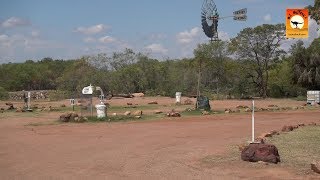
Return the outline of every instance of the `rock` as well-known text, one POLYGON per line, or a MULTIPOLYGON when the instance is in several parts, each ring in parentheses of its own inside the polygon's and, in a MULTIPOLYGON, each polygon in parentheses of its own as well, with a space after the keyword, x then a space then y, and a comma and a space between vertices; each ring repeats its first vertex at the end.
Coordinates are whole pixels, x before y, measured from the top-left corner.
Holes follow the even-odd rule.
POLYGON ((131 115, 131 111, 127 111, 123 114, 126 116, 127 116, 131 115))
POLYGON ((75 118, 80 116, 76 113, 72 112, 71 114, 70 112, 70 117, 69 121, 75 121, 75 118))
POLYGON ((181 117, 180 113, 176 112, 170 112, 166 114, 168 117, 181 117))
POLYGON ((8 103, 4 103, 8 106, 10 106, 6 109, 9 110, 14 110, 15 109, 13 103, 9 102, 8 103))
POLYGON ((207 115, 211 114, 207 111, 202 111, 202 113, 201 111, 202 115, 207 115))
POLYGON ((297 125, 299 126, 305 126, 305 124, 304 123, 300 123, 300 124, 297 125))
POLYGON ((192 100, 188 98, 188 99, 185 100, 183 104, 186 105, 193 105, 193 104, 192 100))
POLYGON ((77 117, 74 117, 74 122, 79 122, 79 119, 81 118, 77 117))
POLYGON ((260 136, 256 138, 255 141, 256 142, 263 144, 265 144, 266 140, 266 139, 267 138, 263 137, 260 136))
POLYGON ((133 93, 132 95, 135 97, 143 97, 144 95, 144 93, 133 93))
POLYGON ((160 110, 155 110, 154 113, 157 114, 161 114, 164 113, 160 110))
POLYGON ((158 104, 158 102, 156 101, 152 101, 147 104, 158 104))
POLYGON ((278 131, 274 130, 273 130, 269 133, 273 136, 274 135, 280 135, 280 133, 278 131))
POLYGON ((117 116, 117 113, 112 113, 112 116, 117 116))
POLYGON ((276 105, 270 104, 272 105, 268 105, 268 107, 279 107, 276 105))
POLYGON ((76 113, 72 112, 70 113, 65 113, 61 115, 60 116, 59 120, 63 122, 69 122, 78 121, 79 117, 80 116, 76 113))
POLYGON ((242 151, 248 146, 245 144, 239 144, 238 146, 237 144, 239 151, 243 152, 242 151))
POLYGON ((128 106, 134 105, 131 103, 127 103, 128 106))
POLYGON ((270 133, 264 133, 259 137, 272 137, 272 134, 270 133))
POLYGON ((70 115, 72 114, 67 113, 60 115, 59 121, 60 120, 62 122, 69 122, 70 118, 70 115))
POLYGON ((132 113, 134 116, 140 116, 144 113, 140 110, 136 111, 132 113))
POLYGON ((241 109, 237 109, 233 112, 238 113, 242 112, 239 110, 241 109))
POLYGON ((135 116, 136 119, 141 119, 143 117, 139 116, 135 116))
POLYGON ((191 108, 186 108, 185 111, 186 111, 190 112, 194 110, 191 108))
POLYGON ((286 126, 283 126, 281 131, 284 132, 288 132, 293 131, 294 127, 293 129, 293 126, 289 125, 289 126, 284 125, 286 126))
POLYGON ((314 126, 317 125, 315 122, 310 122, 312 123, 310 123, 308 124, 314 126))
POLYGON ((230 112, 231 111, 227 110, 226 109, 225 114, 229 114, 230 112))
POLYGON ((67 107, 65 106, 67 105, 64 104, 60 105, 60 107, 67 107))
POLYGON ((236 108, 239 109, 245 109, 250 107, 243 105, 242 105, 237 105, 236 108))
POLYGON ((296 107, 292 107, 293 110, 298 110, 300 108, 296 107))
POLYGON ((249 108, 246 108, 245 111, 246 112, 250 112, 253 111, 249 108))
POLYGON ((317 163, 313 162, 312 164, 311 162, 311 170, 312 170, 317 173, 320 174, 320 163, 319 162, 317 163))
POLYGON ((255 143, 251 143, 253 144, 249 144, 246 148, 245 147, 241 153, 241 159, 245 161, 254 162, 262 161, 265 162, 273 163, 278 164, 276 163, 280 162, 280 156, 278 152, 278 150, 274 145, 270 144, 265 144, 255 143))
POLYGON ((25 110, 21 108, 17 108, 16 111, 17 112, 25 112, 25 110))

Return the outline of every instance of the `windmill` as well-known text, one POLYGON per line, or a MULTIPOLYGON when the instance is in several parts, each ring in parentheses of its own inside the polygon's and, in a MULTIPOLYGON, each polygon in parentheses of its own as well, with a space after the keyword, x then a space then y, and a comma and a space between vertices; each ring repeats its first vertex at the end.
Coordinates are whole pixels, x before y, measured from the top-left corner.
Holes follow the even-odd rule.
MULTIPOLYGON (((206 36, 209 37, 211 42, 214 41, 219 41, 218 34, 218 21, 226 18, 233 17, 234 20, 239 21, 244 21, 247 19, 246 12, 247 14, 247 9, 242 9, 233 12, 233 15, 222 17, 221 18, 219 14, 216 5, 213 0, 204 0, 203 5, 202 3, 201 20, 202 28, 206 36)), ((200 58, 199 60, 198 74, 197 91, 197 97, 196 108, 201 110, 201 106, 206 106, 206 104, 210 110, 209 98, 200 95, 201 70, 202 68, 202 61, 200 58)))
POLYGON ((246 8, 238 10, 233 12, 233 15, 230 16, 220 17, 216 6, 213 0, 204 0, 202 7, 201 16, 201 20, 202 28, 206 36, 210 38, 211 41, 219 41, 217 27, 218 29, 218 23, 220 19, 224 19, 226 18, 233 17, 234 20, 239 21, 246 21, 247 17, 247 10, 246 8))

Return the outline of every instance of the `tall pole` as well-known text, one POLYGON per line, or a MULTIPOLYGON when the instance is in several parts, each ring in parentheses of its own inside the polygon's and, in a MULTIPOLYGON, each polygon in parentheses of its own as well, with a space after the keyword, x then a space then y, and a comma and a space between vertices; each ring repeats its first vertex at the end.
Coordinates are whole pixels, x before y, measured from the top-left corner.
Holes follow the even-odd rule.
POLYGON ((197 91, 197 97, 196 108, 200 107, 199 106, 198 101, 199 96, 200 98, 200 90, 201 76, 201 59, 199 59, 199 63, 198 76, 197 91))
POLYGON ((254 100, 252 100, 252 138, 251 142, 253 143, 255 140, 255 136, 254 138, 255 132, 255 126, 254 111, 255 111, 254 108, 255 110, 254 100))

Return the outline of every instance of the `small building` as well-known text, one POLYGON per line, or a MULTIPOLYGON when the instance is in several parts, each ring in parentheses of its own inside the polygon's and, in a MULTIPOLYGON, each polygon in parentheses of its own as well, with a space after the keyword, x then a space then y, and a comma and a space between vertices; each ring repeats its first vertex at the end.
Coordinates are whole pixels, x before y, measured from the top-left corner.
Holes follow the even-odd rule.
POLYGON ((307 103, 313 105, 316 103, 318 103, 319 105, 320 101, 320 91, 318 90, 315 90, 311 91, 307 91, 307 103))

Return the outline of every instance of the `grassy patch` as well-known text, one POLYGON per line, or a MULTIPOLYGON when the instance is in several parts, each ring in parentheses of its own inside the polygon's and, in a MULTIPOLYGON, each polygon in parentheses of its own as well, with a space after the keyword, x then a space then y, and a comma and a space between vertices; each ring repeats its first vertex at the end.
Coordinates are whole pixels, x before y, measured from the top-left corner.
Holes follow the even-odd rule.
POLYGON ((294 98, 291 99, 298 101, 307 101, 307 97, 305 96, 298 96, 294 98))
POLYGON ((88 117, 88 122, 119 122, 136 121, 154 120, 165 117, 162 115, 142 115, 141 118, 136 118, 135 116, 131 115, 127 116, 123 115, 118 115, 116 116, 108 116, 104 118, 90 117, 88 117))
POLYGON ((320 138, 320 126, 308 126, 306 127, 300 128, 286 134, 281 134, 283 135, 273 137, 268 139, 268 142, 272 143, 278 148, 281 160, 281 164, 295 169, 300 173, 311 173, 310 167, 310 163, 314 161, 320 161, 320 150, 319 146, 320 138))
MULTIPOLYGON (((320 150, 319 146, 320 138, 320 126, 305 126, 297 129, 291 132, 272 137, 267 139, 267 143, 274 144, 278 149, 281 159, 281 163, 275 165, 270 163, 269 166, 276 167, 287 168, 291 170, 299 175, 305 175, 313 173, 310 167, 310 163, 320 160, 320 150)), ((251 168, 262 168, 265 166, 258 163, 250 163, 242 161, 240 157, 241 152, 239 151, 237 146, 230 146, 227 151, 223 154, 219 155, 210 155, 205 157, 200 160, 205 166, 214 167, 220 165, 229 165, 241 166, 251 168)))

